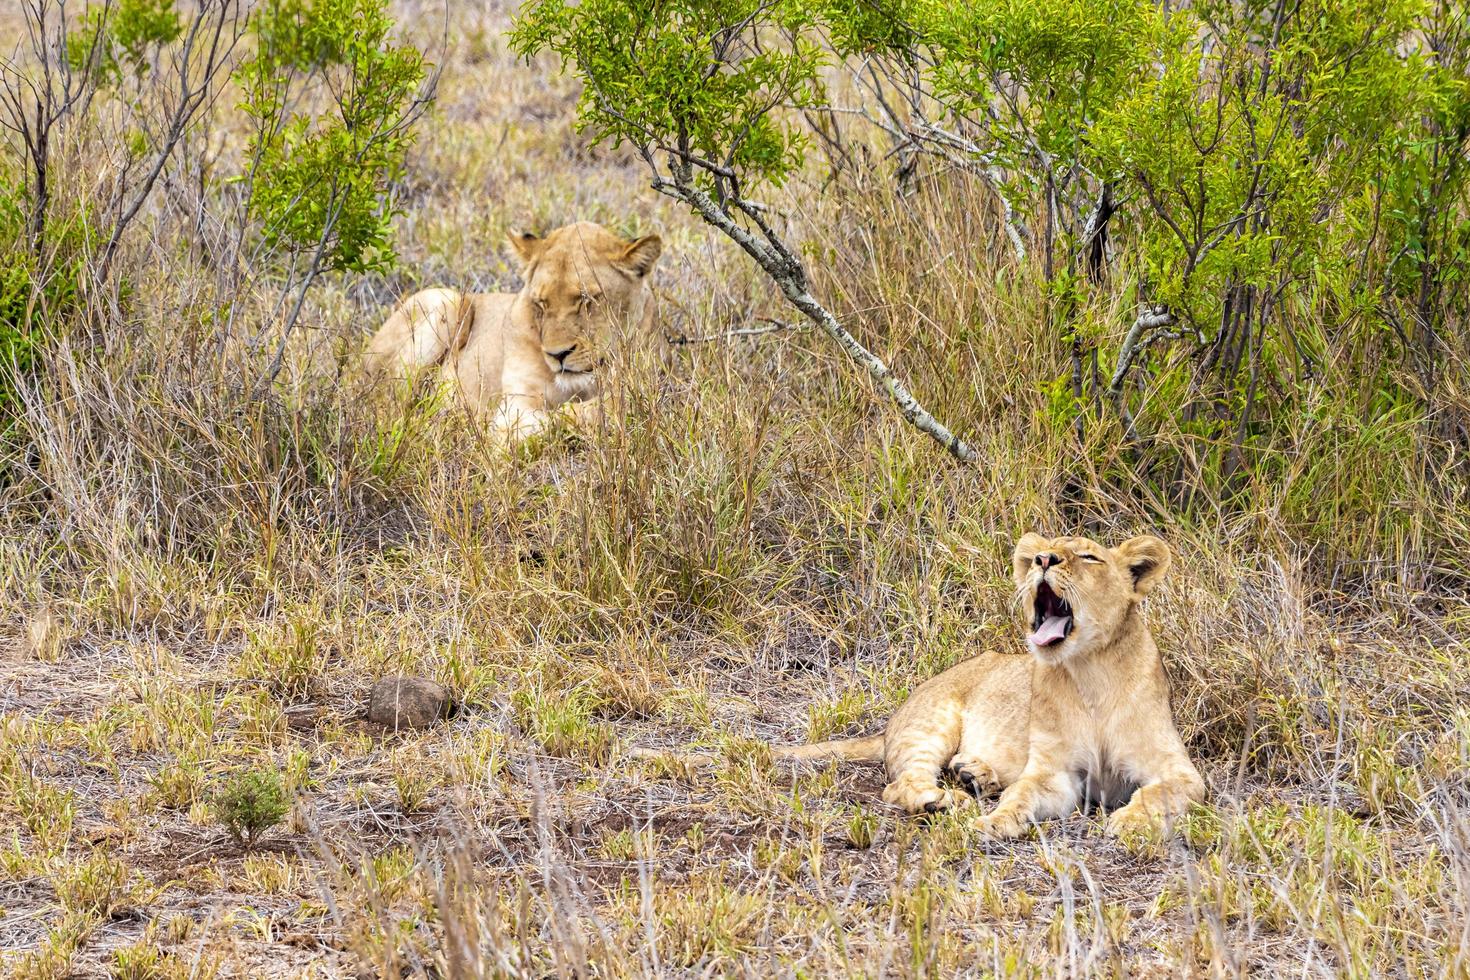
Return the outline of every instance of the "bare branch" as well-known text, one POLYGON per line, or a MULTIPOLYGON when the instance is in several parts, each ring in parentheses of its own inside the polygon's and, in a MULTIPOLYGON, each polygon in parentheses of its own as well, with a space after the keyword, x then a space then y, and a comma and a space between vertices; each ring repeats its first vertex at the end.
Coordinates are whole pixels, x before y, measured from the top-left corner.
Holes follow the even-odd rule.
POLYGON ((887 393, 905 420, 937 441, 957 458, 965 462, 974 462, 979 456, 974 450, 924 409, 884 362, 860 343, 809 291, 807 275, 799 260, 759 215, 758 209, 738 199, 731 202, 758 225, 767 241, 763 242, 739 223, 715 201, 686 178, 689 162, 682 158, 674 169, 674 180, 656 173, 653 183, 654 190, 690 205, 704 220, 724 233, 744 249, 776 283, 789 302, 838 343, 850 359, 864 368, 872 380, 887 393))
POLYGON ((666 337, 667 342, 674 345, 684 345, 745 337, 753 337, 785 332, 798 332, 808 329, 784 321, 761 317, 757 321, 770 324, 766 327, 734 329, 710 335, 692 337, 688 336, 666 337))

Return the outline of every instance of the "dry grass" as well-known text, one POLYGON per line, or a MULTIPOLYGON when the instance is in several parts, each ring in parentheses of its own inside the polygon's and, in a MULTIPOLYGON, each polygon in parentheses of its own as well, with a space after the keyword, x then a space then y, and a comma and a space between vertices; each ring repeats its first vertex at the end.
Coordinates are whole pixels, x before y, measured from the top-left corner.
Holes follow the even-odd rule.
MULTIPOLYGON (((37 455, 0 498, 0 561, 8 651, 0 677, 0 963, 14 977, 649 975, 1464 974, 1470 970, 1470 828, 1465 771, 1470 757, 1470 606, 1453 587, 1466 536, 1462 488, 1415 487, 1400 548, 1355 575, 1323 555, 1321 534, 1359 535, 1354 516, 1292 522, 1300 482, 1260 488, 1257 504, 1165 524, 1103 432, 1086 448, 1047 414, 1045 388, 1065 371, 1062 344, 1040 332, 1040 298, 1030 277, 973 243, 1000 240, 979 190, 956 179, 901 200, 878 177, 845 191, 798 183, 782 200, 824 263, 824 291, 986 461, 963 469, 895 420, 820 338, 805 331, 682 346, 667 369, 633 357, 602 432, 555 434, 511 455, 493 448, 458 411, 431 397, 386 417, 365 403, 339 366, 399 292, 427 282, 488 289, 516 283, 503 233, 587 218, 667 236, 658 278, 670 332, 705 335, 785 313, 739 255, 647 191, 638 164, 618 152, 588 148, 572 128, 573 91, 506 54, 507 12, 453 8, 438 107, 413 158, 399 234, 404 270, 390 281, 345 279, 323 287, 277 403, 252 404, 237 380, 260 356, 218 337, 214 275, 162 205, 124 261, 137 292, 103 337, 77 330, 56 343, 23 420, 37 455), (922 679, 982 647, 1020 648, 1007 608, 1006 555, 1022 529, 1084 529, 1105 539, 1152 527, 1176 545, 1178 571, 1151 602, 1150 617, 1176 681, 1175 711, 1213 794, 1176 841, 1133 852, 1103 837, 1098 817, 1078 814, 1016 844, 979 841, 965 814, 910 821, 878 803, 881 775, 869 768, 782 769, 761 745, 872 729, 922 679), (359 717, 372 680, 393 671, 427 674, 451 687, 460 710, 426 732, 384 734, 359 717), (221 786, 251 769, 278 772, 293 801, 287 818, 248 850, 229 838, 212 803, 221 786), (626 747, 696 745, 725 760, 712 771, 628 758, 626 747)), ((258 282, 241 319, 270 305, 270 284, 258 282)), ((432 30, 433 11, 401 8, 432 30)))

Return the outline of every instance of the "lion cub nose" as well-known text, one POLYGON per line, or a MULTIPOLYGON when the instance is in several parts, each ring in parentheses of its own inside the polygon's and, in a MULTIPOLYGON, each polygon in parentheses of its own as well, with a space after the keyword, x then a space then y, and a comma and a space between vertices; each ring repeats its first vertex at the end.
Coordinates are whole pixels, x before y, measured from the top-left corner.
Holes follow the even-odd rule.
POLYGON ((1062 560, 1061 556, 1055 553, 1047 552, 1035 555, 1035 564, 1045 570, 1056 564, 1060 564, 1062 560))
POLYGON ((576 349, 576 344, 572 345, 560 351, 548 351, 548 354, 560 364, 564 364, 566 358, 576 349))

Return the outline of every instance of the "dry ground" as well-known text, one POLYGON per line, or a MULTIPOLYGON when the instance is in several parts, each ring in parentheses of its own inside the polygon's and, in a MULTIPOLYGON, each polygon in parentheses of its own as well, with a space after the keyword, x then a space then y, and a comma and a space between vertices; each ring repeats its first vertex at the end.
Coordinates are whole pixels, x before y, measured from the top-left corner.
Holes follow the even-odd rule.
MULTIPOLYGON (((512 455, 486 443, 462 415, 429 396, 393 415, 371 412, 338 366, 402 291, 431 282, 490 289, 518 283, 503 234, 588 218, 668 239, 658 278, 668 332, 702 337, 788 315, 738 254, 651 193, 637 161, 576 135, 572 86, 507 54, 499 6, 454 3, 438 103, 411 161, 396 277, 328 281, 274 406, 254 406, 233 384, 249 353, 218 353, 201 311, 219 308, 209 273, 161 205, 128 263, 138 291, 105 343, 60 342, 26 419, 37 457, 0 505, 5 651, 0 673, 0 968, 17 977, 648 975, 1465 975, 1470 969, 1470 822, 1466 822, 1470 605, 1449 581, 1391 561, 1351 576, 1302 545, 1270 505, 1160 526, 1154 502, 1112 491, 1105 435, 1085 452, 1046 415, 1043 389, 1065 370, 1062 345, 1040 334, 1037 291, 999 259, 1004 245, 979 189, 954 176, 900 200, 879 176, 854 191, 801 181, 780 198, 824 273, 823 292, 910 376, 937 414, 975 439, 985 463, 961 468, 900 424, 818 336, 798 331, 680 345, 667 368, 634 359, 604 431, 556 434, 512 455), (1132 851, 1102 836, 1099 817, 1079 814, 1015 844, 979 841, 965 812, 918 822, 883 807, 873 768, 773 766, 761 744, 872 730, 918 681, 985 646, 1021 652, 1004 573, 1011 542, 1025 529, 1085 530, 1106 540, 1154 529, 1177 547, 1176 569, 1148 609, 1175 682, 1176 714, 1213 794, 1176 841, 1132 851), (457 713, 422 733, 384 733, 361 718, 369 685, 395 671, 435 676, 455 692, 457 713), (233 773, 279 771, 293 796, 288 818, 247 851, 221 829, 213 797, 233 773), (705 747, 727 761, 707 771, 628 759, 626 746, 705 747)), ((399 11, 431 39, 440 13, 403 4, 399 11)))

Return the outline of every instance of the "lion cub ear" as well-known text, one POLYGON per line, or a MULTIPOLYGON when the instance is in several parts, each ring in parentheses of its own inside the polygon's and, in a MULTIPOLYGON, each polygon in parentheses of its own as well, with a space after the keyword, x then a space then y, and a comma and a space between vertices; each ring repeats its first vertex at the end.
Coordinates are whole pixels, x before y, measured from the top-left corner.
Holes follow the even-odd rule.
POLYGON ((508 240, 519 256, 524 264, 528 265, 538 257, 544 247, 544 240, 531 233, 512 231, 508 236, 508 240))
POLYGON ((1025 579, 1034 560, 1036 554, 1046 547, 1047 539, 1034 532, 1028 532, 1018 540, 1013 553, 1013 565, 1014 577, 1018 585, 1025 579))
POLYGON ((646 276, 662 253, 663 245, 660 236, 654 234, 639 238, 630 242, 618 261, 623 268, 640 278, 646 276))
POLYGON ((1160 539, 1151 535, 1142 535, 1127 540, 1113 550, 1123 568, 1131 575, 1135 591, 1140 596, 1145 595, 1160 582, 1171 564, 1172 557, 1170 548, 1160 539))

